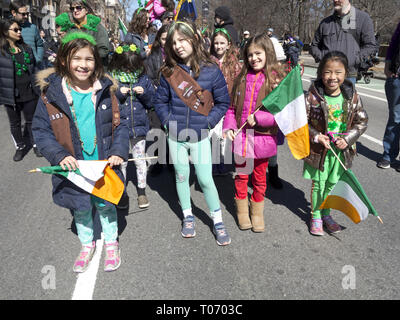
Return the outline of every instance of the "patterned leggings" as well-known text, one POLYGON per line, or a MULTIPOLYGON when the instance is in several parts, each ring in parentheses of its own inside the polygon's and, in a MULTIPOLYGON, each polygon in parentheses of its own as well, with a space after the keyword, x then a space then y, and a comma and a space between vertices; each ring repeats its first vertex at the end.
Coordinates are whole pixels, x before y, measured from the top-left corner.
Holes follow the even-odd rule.
MULTIPOLYGON (((138 184, 138 188, 145 188, 147 184, 147 164, 146 160, 135 160, 134 162, 136 167, 136 171, 138 184)), ((133 158, 143 158, 146 156, 145 151, 146 144, 146 140, 141 140, 137 142, 137 143, 133 145, 133 139, 131 139, 130 144, 133 158)), ((124 162, 121 166, 121 170, 124 176, 126 182, 126 174, 127 166, 128 162, 124 162)))

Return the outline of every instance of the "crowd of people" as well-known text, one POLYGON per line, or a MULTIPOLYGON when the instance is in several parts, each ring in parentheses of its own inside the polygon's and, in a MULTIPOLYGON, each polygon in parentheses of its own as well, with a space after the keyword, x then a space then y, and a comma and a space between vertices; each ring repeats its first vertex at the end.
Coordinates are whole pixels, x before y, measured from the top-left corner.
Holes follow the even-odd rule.
MULTIPOLYGON (((270 185, 278 189, 283 187, 278 175, 277 150, 284 140, 273 115, 265 110, 255 111, 265 97, 284 79, 288 72, 287 64, 297 65, 303 44, 298 38, 286 34, 282 47, 271 28, 262 33, 251 36, 249 31, 244 31, 244 40, 240 42, 227 6, 216 8, 214 31, 200 30, 194 22, 186 19, 174 21, 175 11, 174 1, 155 1, 152 13, 141 7, 134 11, 127 35, 113 43, 111 55, 107 31, 93 11, 88 0, 70 0, 70 9, 55 18, 59 42, 51 41, 27 20, 28 12, 23 2, 16 0, 11 3, 12 18, 0 21, 0 102, 6 109, 16 150, 13 161, 21 161, 31 145, 37 156, 44 156, 50 163, 71 171, 79 168, 78 160, 106 160, 122 180, 127 184, 127 166, 130 153, 136 167, 138 206, 145 209, 151 205, 146 195, 148 164, 145 159, 149 131, 158 130, 167 141, 167 150, 158 149, 159 161, 151 167, 152 175, 157 176, 166 165, 175 172, 176 190, 183 218, 181 232, 183 238, 196 237, 196 221, 192 211, 189 179, 192 162, 209 210, 217 245, 228 246, 232 241, 225 226, 218 192, 213 176, 229 173, 224 156, 234 155, 234 193, 231 200, 236 203, 236 213, 239 229, 265 232, 264 215, 264 201, 267 185, 267 171, 270 185), (24 114, 26 134, 22 133, 21 112, 24 114), (248 184, 251 177, 252 193, 248 195, 248 184)), ((341 228, 326 209, 320 211, 319 206, 339 179, 344 169, 334 154, 349 168, 355 153, 355 143, 367 128, 368 117, 354 86, 353 72, 359 58, 373 50, 369 16, 351 6, 348 0, 335 0, 335 13, 321 22, 310 49, 319 65, 316 79, 305 95, 311 146, 310 155, 304 159, 303 178, 312 180, 310 234, 322 236, 325 228, 332 233, 340 232, 341 228), (342 28, 330 39, 332 23, 340 21, 342 28)), ((105 239, 106 254, 104 271, 117 270, 122 262, 118 237, 117 209, 126 210, 130 200, 125 191, 118 206, 91 195, 61 176, 53 175, 53 202, 72 211, 82 247, 73 267, 74 272, 85 272, 97 247, 93 239, 93 206, 98 210, 105 239)), ((400 23, 391 42, 385 71, 388 77, 386 85, 390 114, 384 140, 384 154, 379 166, 385 169, 399 154, 399 47, 400 23)))

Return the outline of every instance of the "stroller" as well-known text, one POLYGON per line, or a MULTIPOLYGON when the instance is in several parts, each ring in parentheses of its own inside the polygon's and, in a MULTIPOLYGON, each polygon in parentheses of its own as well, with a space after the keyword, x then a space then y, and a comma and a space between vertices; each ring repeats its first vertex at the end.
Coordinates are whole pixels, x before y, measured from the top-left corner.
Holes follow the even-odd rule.
POLYGON ((379 58, 375 55, 371 55, 371 56, 363 58, 363 59, 359 66, 357 74, 357 81, 361 80, 363 77, 366 84, 369 84, 371 80, 374 76, 374 74, 373 70, 370 70, 370 68, 379 63, 379 58))

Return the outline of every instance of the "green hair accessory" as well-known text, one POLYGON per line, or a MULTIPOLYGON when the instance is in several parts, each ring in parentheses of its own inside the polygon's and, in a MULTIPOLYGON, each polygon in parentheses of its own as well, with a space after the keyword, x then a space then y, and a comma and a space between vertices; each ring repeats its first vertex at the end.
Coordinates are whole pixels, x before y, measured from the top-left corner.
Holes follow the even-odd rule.
POLYGON ((82 39, 86 40, 94 46, 96 46, 96 41, 93 36, 81 31, 75 31, 77 32, 72 32, 68 33, 63 37, 61 41, 63 45, 64 45, 69 42, 76 39, 82 39))
POLYGON ((75 24, 70 21, 68 13, 64 12, 55 18, 55 23, 61 27, 61 31, 67 31, 75 26, 75 24))
POLYGON ((130 44, 132 45, 128 45, 118 46, 115 50, 115 52, 118 54, 123 54, 121 53, 126 52, 130 51, 134 52, 138 54, 140 53, 140 49, 134 44, 130 44))
POLYGON ((224 28, 217 28, 216 30, 215 28, 214 34, 219 33, 217 32, 221 32, 223 33, 227 36, 229 41, 232 42, 231 37, 228 31, 224 28))

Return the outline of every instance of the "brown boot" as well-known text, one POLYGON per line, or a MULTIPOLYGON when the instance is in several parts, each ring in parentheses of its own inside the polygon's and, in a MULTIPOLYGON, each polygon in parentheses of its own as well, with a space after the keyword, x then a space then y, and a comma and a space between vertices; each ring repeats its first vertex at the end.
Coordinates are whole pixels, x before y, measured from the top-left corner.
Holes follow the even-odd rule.
POLYGON ((264 232, 265 228, 264 221, 264 212, 263 214, 264 208, 264 201, 258 202, 254 202, 250 199, 250 211, 252 226, 252 231, 255 232, 264 232))
POLYGON ((235 199, 237 211, 236 211, 238 219, 239 228, 242 230, 247 230, 253 227, 249 216, 249 206, 248 199, 247 197, 244 199, 235 199))

